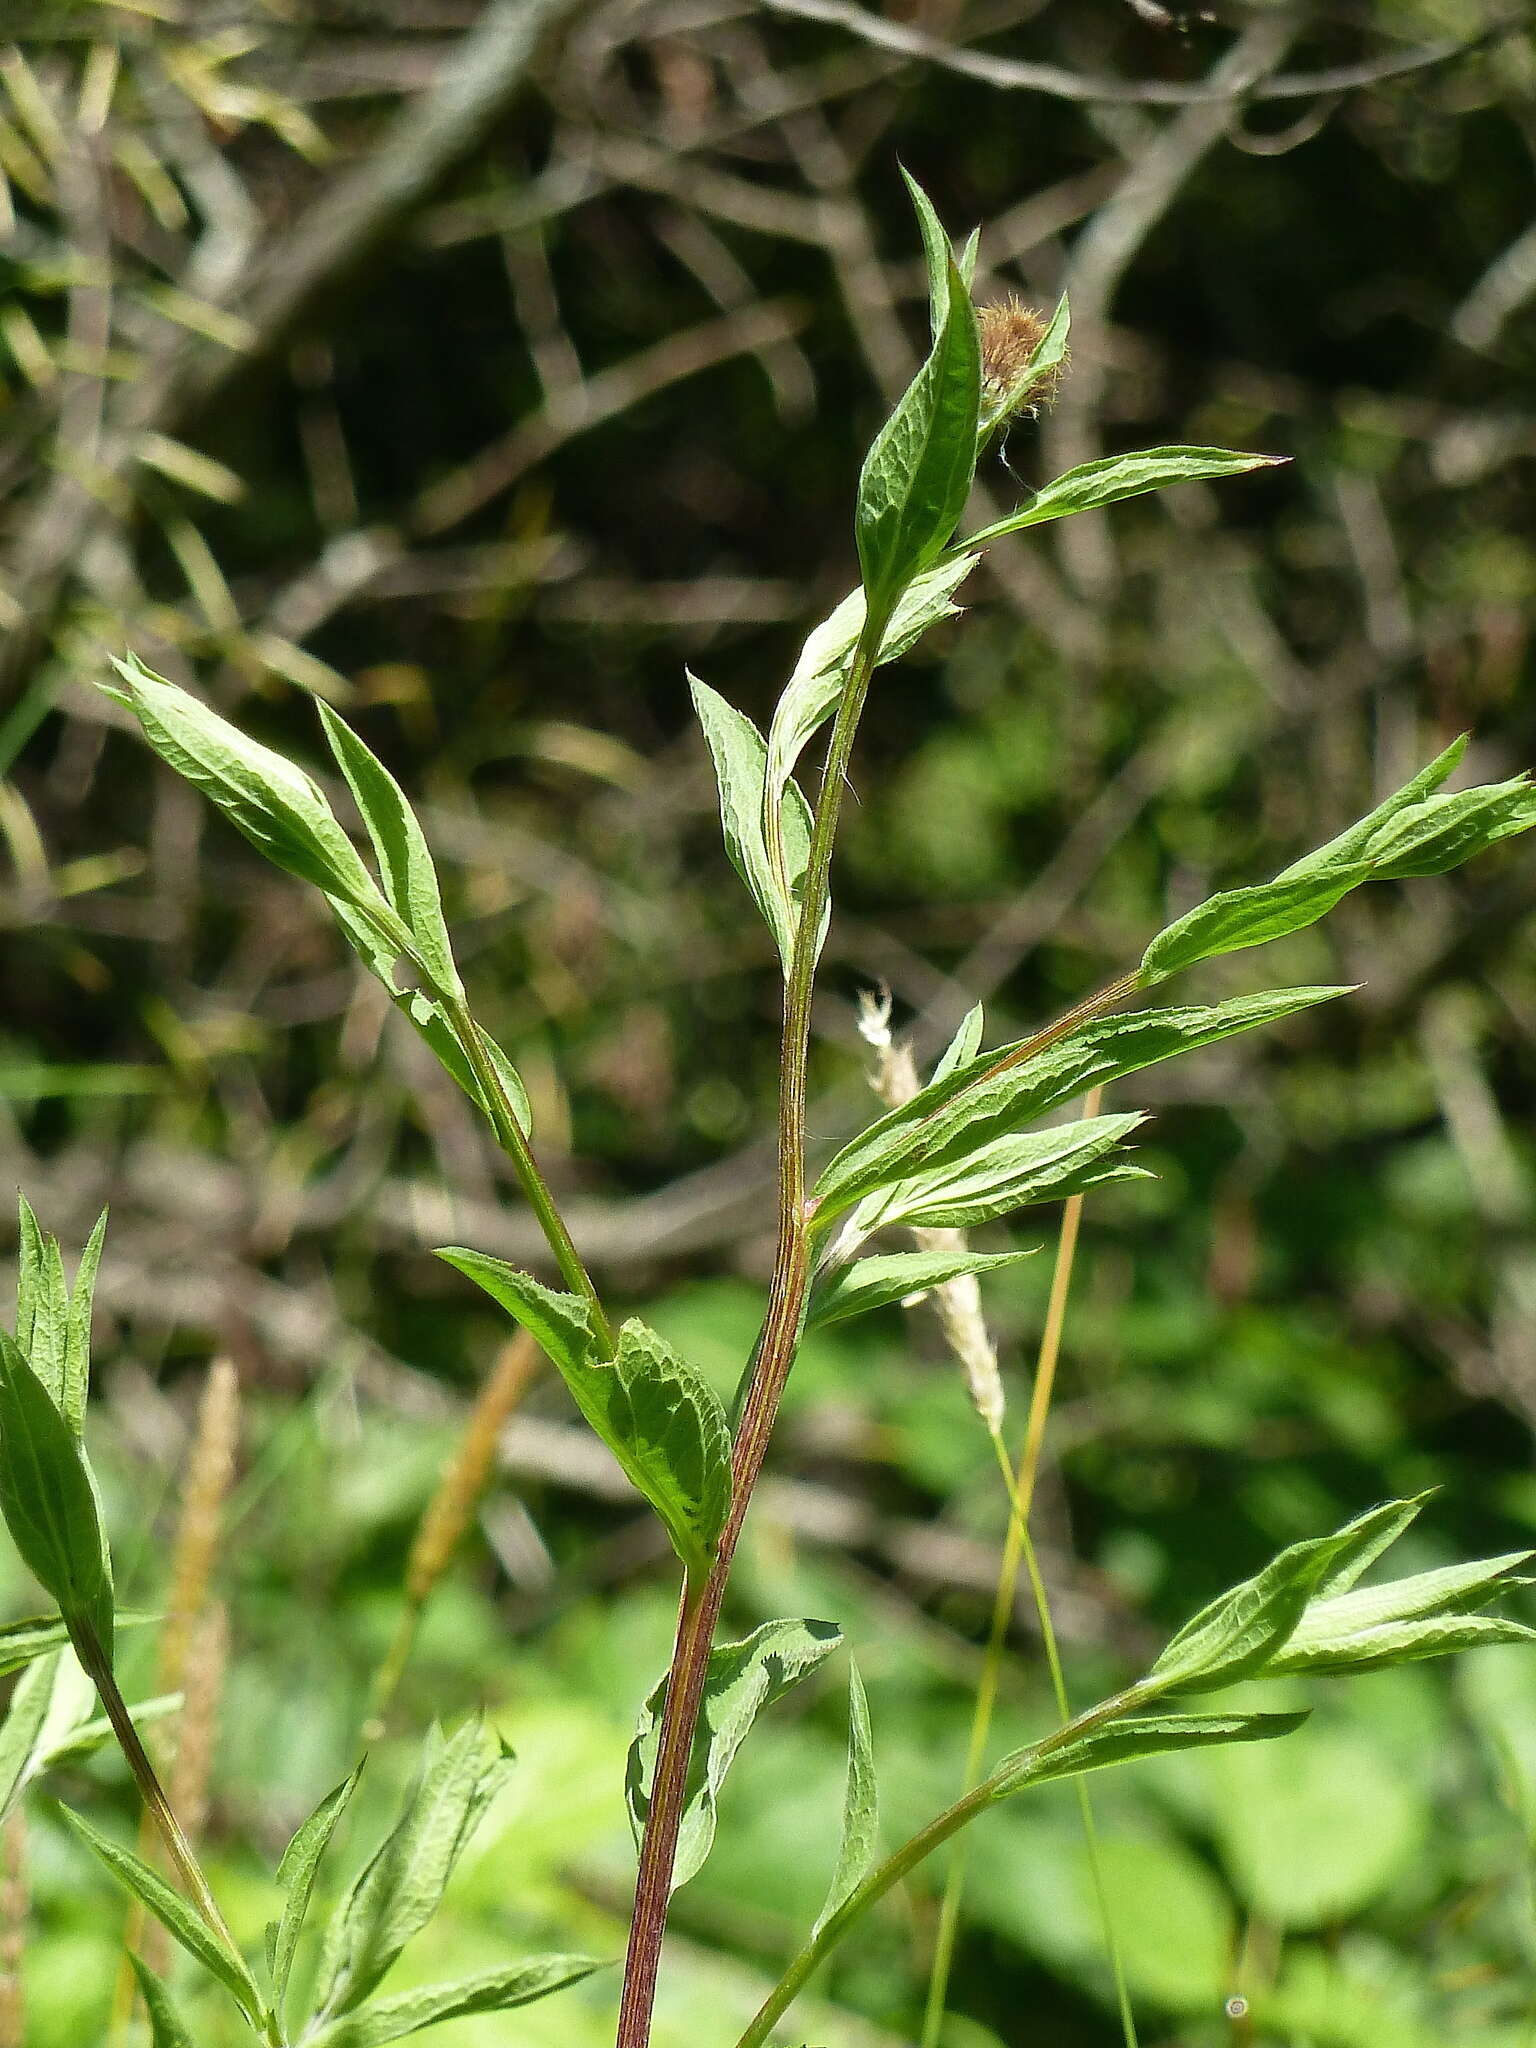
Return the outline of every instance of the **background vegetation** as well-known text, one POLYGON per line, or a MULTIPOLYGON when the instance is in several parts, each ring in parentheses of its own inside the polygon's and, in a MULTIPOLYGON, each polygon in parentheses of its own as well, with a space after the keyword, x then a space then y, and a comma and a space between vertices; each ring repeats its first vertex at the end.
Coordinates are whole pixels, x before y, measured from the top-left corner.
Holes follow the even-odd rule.
MULTIPOLYGON (((531 1084, 542 1155, 593 1267, 726 1388, 751 1338, 766 1263, 775 972, 719 841, 684 665, 760 714, 810 626, 854 580, 850 506, 860 452, 917 361, 924 285, 898 159, 957 228, 982 223, 977 295, 1072 296, 1075 362, 1055 408, 1005 449, 1026 483, 1103 452, 1171 441, 1269 449, 1291 466, 1094 515, 995 548, 965 594, 972 615, 882 677, 864 729, 819 1023, 814 1130, 833 1140, 863 1111, 855 996, 880 981, 925 1059, 979 995, 1000 1035, 1075 1001, 1210 887, 1262 876, 1361 812, 1465 726, 1480 781, 1533 761, 1536 35, 1498 0, 1287 0, 1168 19, 1150 0, 509 0, 8 0, 0 75, 0 831, 0 1171, 70 1245, 113 1205, 99 1296, 96 1450, 133 1599, 162 1603, 178 1488, 211 1356, 239 1367, 241 1439, 217 1554, 229 1668, 205 1627, 198 1669, 220 1697, 207 1834, 226 1896, 254 1927, 267 1901, 252 1873, 353 1757, 418 1517, 501 1337, 494 1312, 427 1253, 451 1240, 538 1265, 537 1236, 468 1110, 340 947, 317 900, 274 874, 130 738, 92 685, 124 643, 321 772, 310 694, 342 706, 422 804, 477 1007, 531 1084)), ((1385 1494, 1444 1489, 1409 1544, 1419 1565, 1535 1542, 1536 875, 1520 840, 1461 875, 1361 893, 1280 962, 1206 970, 1201 996, 1293 977, 1360 982, 1356 997, 1149 1077, 1151 1182, 1090 1198, 1040 1508, 1045 1567, 1082 1697, 1237 1572, 1385 1494)), ((1287 1743, 1145 1765, 1100 1795, 1115 1905, 1148 2044, 1512 2048, 1536 2040, 1536 1680, 1515 1650, 1354 1682, 1287 1743)), ((409 1976, 496 1960, 509 1942, 616 1951, 633 1867, 618 1785, 636 1705, 668 1653, 672 1584, 649 1520, 542 1377, 504 1434, 501 1475, 428 1615, 390 1727, 491 1706, 522 1764, 409 1976)), ((1005 1508, 986 1440, 931 1326, 897 1315, 810 1343, 737 1578, 732 1623, 827 1611, 846 1623, 868 1682, 893 1829, 921 1819, 956 1783, 1005 1508)), ((836 1683, 780 1709, 736 1768, 711 1865, 680 1897, 658 2038, 682 2048, 745 2016, 822 1894, 835 1847, 845 1710, 836 1683)), ((977 1829, 950 2048, 1104 2044, 1115 2030, 1070 1796, 1003 1809, 977 1829)), ((2 1946, 27 1950, 0 2024, 38 2048, 106 2034, 118 1907, 41 1808, 9 1840, 2 1946)), ((924 1887, 852 1944, 801 2023, 830 2048, 913 2039, 935 1902, 924 1887)), ((461 2021, 445 2041, 597 2048, 615 1991, 602 1977, 514 2019, 461 2021)), ((1045 1306, 1048 1254, 986 1283, 1018 1412, 1045 1306)), ((1022 1607, 1000 1743, 1051 1711, 1022 1607)), ((353 1840, 388 1806, 396 1751, 384 1742, 353 1840)), ((133 1803, 106 1760, 94 1806, 133 1803)))

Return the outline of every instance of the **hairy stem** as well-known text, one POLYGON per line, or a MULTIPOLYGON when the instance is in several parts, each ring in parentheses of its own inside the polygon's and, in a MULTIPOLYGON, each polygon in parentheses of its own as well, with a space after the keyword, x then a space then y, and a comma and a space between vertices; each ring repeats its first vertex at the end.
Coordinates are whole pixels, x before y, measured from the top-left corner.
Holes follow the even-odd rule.
POLYGON ((710 1573, 701 1588, 685 1591, 663 1711, 651 1801, 642 1841, 616 2048, 648 2048, 657 1978, 693 1743, 707 1679, 710 1651, 739 1535, 763 1462, 803 1325, 811 1261, 804 1164, 806 1073, 814 980, 845 776, 887 615, 867 617, 838 708, 820 783, 784 1000, 778 1127, 778 1243, 768 1302, 734 1441, 731 1508, 710 1573))

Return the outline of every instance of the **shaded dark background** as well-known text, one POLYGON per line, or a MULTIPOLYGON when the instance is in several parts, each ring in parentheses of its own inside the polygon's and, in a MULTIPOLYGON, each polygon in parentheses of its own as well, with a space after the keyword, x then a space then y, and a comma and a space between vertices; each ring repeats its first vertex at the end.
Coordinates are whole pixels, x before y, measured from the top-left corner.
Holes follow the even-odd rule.
MULTIPOLYGON (((440 80, 465 35, 511 17, 446 0, 115 8, 9 3, 0 133, 12 212, 0 246, 0 990, 0 1160, 69 1245, 112 1203, 98 1327, 97 1441, 132 1597, 152 1606, 190 1414, 214 1350, 240 1366, 246 1430, 221 1569, 233 1620, 209 1836, 257 1925, 258 1865, 349 1756, 417 1514, 500 1332, 429 1249, 452 1240, 536 1262, 538 1238, 468 1110, 342 952, 325 914, 147 757, 94 686, 124 644, 325 775, 311 694, 342 708, 420 802, 476 1005, 529 1081, 541 1154, 601 1281, 727 1383, 749 1344, 767 1260, 776 982, 767 941, 723 857, 685 665, 764 720, 801 639, 854 580, 850 503, 863 448, 919 357, 923 274, 898 162, 924 182, 955 234, 982 223, 977 296, 1073 297, 1074 364, 1056 405, 985 467, 977 512, 1094 455, 1171 441, 1268 449, 1289 467, 1131 504, 995 548, 953 623, 880 679, 861 739, 817 1024, 815 1132, 831 1142, 865 1112, 853 999, 881 981, 924 1059, 979 995, 998 1039, 1081 997, 1209 889, 1259 878, 1335 831, 1467 727, 1478 780, 1530 762, 1536 38, 1494 0, 1303 1, 1173 19, 1118 0, 893 0, 884 12, 679 0, 557 8, 531 65, 484 58, 482 115, 455 133, 440 80)), ((1533 856, 1516 840, 1461 875, 1353 897, 1315 934, 1200 972, 1200 997, 1302 978, 1361 984, 1347 1000, 1146 1078, 1154 1182, 1089 1204, 1040 1521, 1075 1693, 1086 1699, 1237 1571, 1387 1493, 1441 1487, 1408 1564, 1534 1541, 1533 856)), ((1517 2048, 1534 2024, 1528 1858, 1536 1801, 1536 1670, 1513 1650, 1328 1692, 1293 1743, 1106 1782, 1103 1825, 1146 2043, 1517 2048)), ((543 1383, 508 1432, 505 1475, 434 1608, 396 1713, 400 1733, 488 1700, 524 1756, 523 1787, 414 1974, 500 1957, 509 1937, 615 1947, 629 1874, 617 1774, 631 1716, 666 1652, 671 1583, 650 1531, 543 1383)), ((869 1681, 894 1834, 956 1781, 1004 1511, 985 1439, 928 1323, 896 1316, 815 1342, 797 1379, 731 1621, 821 1611, 845 1622, 869 1681)), ((661 2040, 714 2040, 814 1914, 834 1849, 843 1713, 833 1684, 762 1729, 738 1770, 709 1872, 682 1895, 661 2040)), ((950 2048, 1116 2039, 1071 1809, 1042 1800, 978 1831, 950 2048)), ((104 1904, 41 1812, 32 1825, 28 2043, 96 2038, 112 1969, 104 1904)), ((934 1902, 920 1889, 850 1945, 801 2023, 827 2046, 913 2039, 934 1902)), ((460 2023, 456 2040, 580 2047, 605 2039, 610 1983, 520 2016, 460 2023)), ((1049 1256, 1004 1274, 987 1295, 1021 1413, 1049 1256)), ((1048 1708, 1021 1610, 1008 1728, 1037 1728, 1048 1708)))

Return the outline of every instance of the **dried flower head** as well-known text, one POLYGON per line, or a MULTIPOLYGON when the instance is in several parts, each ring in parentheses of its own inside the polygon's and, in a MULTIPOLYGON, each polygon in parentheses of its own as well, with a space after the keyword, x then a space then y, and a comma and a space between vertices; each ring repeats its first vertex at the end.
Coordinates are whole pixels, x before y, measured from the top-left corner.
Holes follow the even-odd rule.
POLYGON ((1031 364, 1048 328, 1041 314, 1014 295, 1005 300, 978 308, 977 316, 981 359, 982 415, 984 422, 995 421, 1014 411, 1027 395, 1039 400, 1051 397, 1059 377, 1061 364, 1032 377, 1031 364))
MULTIPOLYGON (((971 1397, 989 1432, 996 1436, 1005 1413, 1005 1395, 996 1353, 982 1313, 979 1284, 974 1274, 964 1274, 910 1296, 903 1306, 914 1306, 931 1295, 946 1341, 963 1370, 971 1397)), ((876 1053, 869 1082, 877 1096, 891 1109, 909 1101, 921 1090, 920 1078, 910 1048, 895 1041, 891 1032, 892 999, 888 988, 859 992, 859 1032, 876 1053)), ((920 1251, 958 1254, 966 1249, 965 1233, 955 1228, 917 1227, 912 1235, 920 1251)))

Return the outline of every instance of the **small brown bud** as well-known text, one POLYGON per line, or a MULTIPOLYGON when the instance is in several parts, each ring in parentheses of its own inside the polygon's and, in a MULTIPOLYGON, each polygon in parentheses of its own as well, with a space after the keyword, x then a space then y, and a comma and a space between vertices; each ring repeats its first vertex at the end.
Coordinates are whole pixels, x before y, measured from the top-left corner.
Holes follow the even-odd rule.
POLYGON ((1036 378, 1029 377, 1030 364, 1047 331, 1047 321, 1017 296, 978 308, 977 318, 980 343, 983 421, 995 420, 1013 411, 1028 393, 1041 400, 1051 396, 1059 376, 1060 365, 1036 378))

